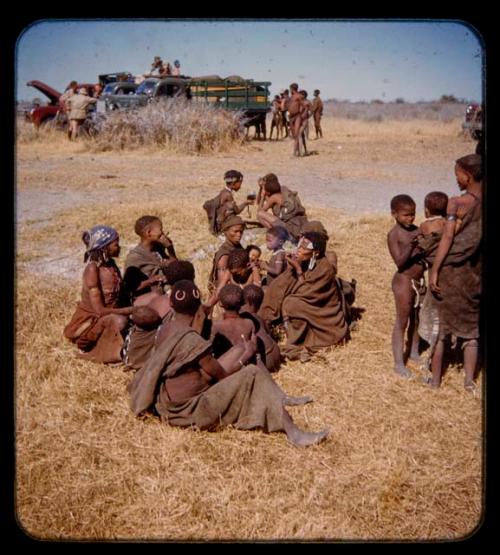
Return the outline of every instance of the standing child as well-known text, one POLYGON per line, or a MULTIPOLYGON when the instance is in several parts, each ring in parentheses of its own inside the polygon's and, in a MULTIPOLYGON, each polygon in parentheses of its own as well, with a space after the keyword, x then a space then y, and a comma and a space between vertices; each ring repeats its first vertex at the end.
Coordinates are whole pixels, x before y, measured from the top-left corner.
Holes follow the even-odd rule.
POLYGON ((163 284, 165 280, 163 270, 172 260, 176 259, 175 249, 172 242, 164 232, 161 220, 155 216, 145 215, 138 219, 135 224, 134 230, 140 238, 140 243, 128 253, 125 263, 124 279, 126 288, 134 304, 148 304, 152 298, 163 293, 163 284))
POLYGON ((431 387, 436 388, 440 386, 442 372, 445 336, 453 335, 461 340, 464 359, 464 388, 471 393, 476 387, 474 381, 478 359, 479 339, 479 321, 481 294, 481 263, 483 174, 482 157, 474 153, 456 160, 455 173, 458 185, 463 194, 449 199, 446 212, 446 221, 443 232, 429 275, 429 288, 436 295, 439 309, 440 328, 439 337, 431 362, 432 372, 431 387))
POLYGON ((392 347, 395 372, 405 378, 411 378, 413 373, 405 366, 404 337, 407 329, 407 347, 406 351, 410 351, 409 356, 410 360, 419 360, 418 346, 419 338, 416 332, 417 318, 417 310, 414 304, 417 292, 421 284, 424 268, 421 255, 416 244, 417 240, 418 228, 414 224, 416 204, 410 196, 403 194, 394 197, 391 201, 391 213, 397 223, 387 235, 387 239, 389 251, 398 269, 394 275, 392 282, 392 288, 395 300, 396 317, 392 334, 392 347))
POLYGON ((276 225, 267 230, 266 237, 266 246, 272 253, 272 255, 268 262, 263 261, 259 261, 260 270, 266 270, 265 285, 269 285, 272 281, 286 269, 286 253, 283 247, 284 243, 289 239, 289 235, 285 227, 278 225, 276 225))

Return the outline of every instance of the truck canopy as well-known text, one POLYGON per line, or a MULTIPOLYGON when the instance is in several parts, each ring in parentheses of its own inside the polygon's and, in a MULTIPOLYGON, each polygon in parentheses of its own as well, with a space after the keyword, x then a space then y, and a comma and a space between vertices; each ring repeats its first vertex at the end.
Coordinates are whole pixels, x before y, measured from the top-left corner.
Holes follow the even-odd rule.
POLYGON ((216 76, 206 76, 208 77, 193 78, 188 81, 192 98, 198 101, 203 100, 212 104, 219 105, 227 109, 239 109, 263 111, 268 111, 270 106, 269 100, 269 88, 272 82, 257 82, 253 80, 246 80, 238 76, 233 76, 223 79, 216 76))

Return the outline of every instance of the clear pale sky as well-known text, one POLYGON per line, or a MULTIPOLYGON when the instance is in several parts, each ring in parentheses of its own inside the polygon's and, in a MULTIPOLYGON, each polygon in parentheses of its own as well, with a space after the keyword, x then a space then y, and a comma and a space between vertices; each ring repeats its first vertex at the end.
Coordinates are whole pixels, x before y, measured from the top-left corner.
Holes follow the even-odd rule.
POLYGON ((294 81, 311 94, 318 87, 324 100, 331 98, 354 101, 380 99, 386 101, 402 98, 409 102, 435 100, 444 94, 475 101, 482 101, 484 54, 481 39, 472 28, 457 20, 329 20, 292 21, 288 20, 153 20, 137 19, 75 20, 39 20, 26 28, 18 38, 16 50, 16 99, 25 100, 41 97, 40 93, 25 84, 30 80, 40 80, 62 92, 70 80, 82 82, 96 82, 98 74, 125 70, 137 75, 148 71, 155 54, 171 63, 178 58, 183 73, 192 76, 217 74, 221 76, 238 75, 256 80, 272 82, 271 91, 274 95, 294 81))

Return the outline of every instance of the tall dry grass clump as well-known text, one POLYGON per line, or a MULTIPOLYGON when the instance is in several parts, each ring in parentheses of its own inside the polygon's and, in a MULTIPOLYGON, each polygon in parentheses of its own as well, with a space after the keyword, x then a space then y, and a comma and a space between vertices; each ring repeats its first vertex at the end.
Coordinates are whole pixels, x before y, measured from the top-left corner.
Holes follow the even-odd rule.
POLYGON ((165 147, 180 153, 193 154, 219 152, 228 150, 236 144, 241 144, 244 136, 240 113, 201 104, 174 99, 166 99, 137 109, 111 112, 97 124, 98 133, 90 148, 97 151, 118 150, 147 146, 165 147))

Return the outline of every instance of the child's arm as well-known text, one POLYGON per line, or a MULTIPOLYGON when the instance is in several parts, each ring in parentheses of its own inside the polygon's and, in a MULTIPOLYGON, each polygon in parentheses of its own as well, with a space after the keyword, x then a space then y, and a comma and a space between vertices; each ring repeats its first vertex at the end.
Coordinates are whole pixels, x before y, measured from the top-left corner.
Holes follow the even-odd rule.
POLYGON ((252 334, 252 338, 249 340, 242 338, 242 342, 234 346, 216 360, 211 352, 200 358, 199 363, 202 371, 219 381, 241 369, 255 353, 257 349, 256 335, 252 334))
POLYGON ((457 200, 455 196, 448 201, 446 222, 443 229, 443 233, 437 249, 434 261, 429 271, 429 286, 432 291, 439 294, 441 292, 438 286, 438 280, 439 272, 453 242, 455 234, 455 227, 457 216, 457 200))
POLYGON ((389 233, 388 238, 388 248, 391 255, 398 269, 398 270, 402 270, 408 263, 411 257, 412 252, 415 247, 416 239, 416 234, 410 239, 406 241, 402 244, 397 240, 396 234, 389 233))
POLYGON ((286 262, 285 259, 285 252, 278 254, 273 263, 269 262, 270 263, 265 263, 265 269, 270 276, 275 277, 282 273, 286 262))

